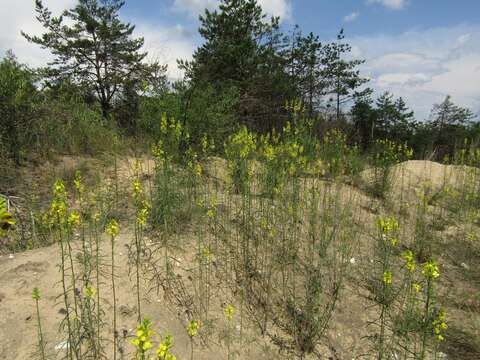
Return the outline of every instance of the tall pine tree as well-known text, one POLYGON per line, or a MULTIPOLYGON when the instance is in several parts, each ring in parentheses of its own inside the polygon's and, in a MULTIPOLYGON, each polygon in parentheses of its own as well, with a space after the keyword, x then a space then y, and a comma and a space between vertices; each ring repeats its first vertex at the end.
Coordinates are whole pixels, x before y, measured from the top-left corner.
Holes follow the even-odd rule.
POLYGON ((36 0, 36 11, 38 20, 47 31, 40 36, 30 35, 22 32, 23 36, 29 41, 49 50, 55 56, 47 71, 48 76, 56 80, 67 78, 71 81, 76 83, 95 92, 101 106, 104 117, 108 117, 116 96, 123 91, 126 84, 131 84, 134 79, 146 78, 158 73, 159 68, 163 73, 166 69, 157 63, 148 65, 143 61, 147 54, 141 51, 144 42, 143 38, 131 38, 135 27, 131 24, 122 22, 119 17, 119 11, 125 3, 120 0, 79 0, 77 4, 73 9, 65 10, 61 16, 55 17, 43 4, 41 0, 36 0))

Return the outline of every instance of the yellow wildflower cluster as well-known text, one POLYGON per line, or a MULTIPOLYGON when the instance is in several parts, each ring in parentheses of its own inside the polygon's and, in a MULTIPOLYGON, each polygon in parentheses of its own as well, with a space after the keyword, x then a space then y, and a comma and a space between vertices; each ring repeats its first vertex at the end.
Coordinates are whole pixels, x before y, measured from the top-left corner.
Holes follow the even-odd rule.
POLYGON ((398 144, 390 140, 386 139, 384 140, 377 140, 375 144, 377 148, 375 159, 378 165, 383 166, 388 165, 392 165, 411 158, 413 155, 413 150, 405 144, 398 144))
POLYGON ((54 185, 54 196, 50 208, 50 216, 53 222, 60 225, 65 223, 65 218, 67 214, 67 195, 64 184, 61 180, 57 180, 54 185))
POLYGON ((392 275, 391 271, 385 271, 383 274, 383 282, 387 285, 391 285, 392 283, 392 275))
POLYGON ((416 264, 413 252, 409 250, 406 250, 402 255, 403 258, 405 262, 405 266, 409 272, 414 272, 416 268, 416 264))
POLYGON ((414 290, 415 290, 416 293, 420 293, 422 289, 422 286, 418 283, 413 283, 413 285, 412 285, 414 290))
POLYGON ((69 215, 67 220, 67 224, 71 227, 74 227, 79 225, 81 221, 80 216, 78 212, 74 210, 69 215))
POLYGON ((80 196, 82 196, 85 190, 84 186, 82 183, 82 181, 81 176, 79 171, 76 171, 75 174, 74 182, 74 186, 77 192, 80 196))
POLYGON ((90 286, 86 286, 88 287, 85 287, 83 293, 84 291, 84 296, 88 298, 94 298, 96 294, 96 289, 90 286))
POLYGON ((158 349, 156 350, 157 356, 157 360, 176 360, 176 356, 171 353, 170 351, 173 346, 173 338, 171 335, 167 335, 164 340, 160 343, 158 349))
POLYGON ((425 278, 430 279, 435 279, 439 277, 440 275, 438 266, 434 260, 430 260, 423 264, 422 265, 422 274, 425 278))
POLYGON ((144 192, 143 187, 139 180, 138 179, 134 179, 132 182, 132 186, 133 196, 136 201, 139 201, 143 195, 144 192))
POLYGON ((137 216, 136 220, 139 225, 144 226, 145 226, 146 222, 148 218, 150 206, 149 202, 145 200, 142 201, 142 205, 139 209, 137 213, 137 216))
POLYGON ((239 158, 243 160, 248 158, 256 149, 256 137, 254 133, 248 131, 248 130, 244 125, 238 132, 229 137, 229 141, 225 145, 225 151, 228 157, 231 159, 239 158))
POLYGON ((233 319, 233 315, 235 310, 234 306, 230 304, 228 304, 224 309, 225 318, 229 321, 231 321, 233 319))
POLYGON ((436 319, 432 322, 433 330, 434 334, 437 339, 437 340, 442 341, 444 340, 444 333, 448 328, 448 326, 446 322, 446 313, 442 308, 438 313, 436 319))
POLYGON ((188 324, 187 329, 188 334, 190 337, 194 337, 198 335, 198 333, 200 326, 199 322, 195 320, 190 320, 188 324))
POLYGON ((107 234, 114 238, 115 237, 118 235, 119 231, 119 227, 117 221, 114 219, 112 219, 107 226, 106 231, 107 234))
POLYGON ((15 224, 15 220, 13 218, 12 214, 8 211, 5 199, 1 198, 0 199, 0 236, 4 236, 9 228, 15 224))
POLYGON ((382 235, 382 236, 386 241, 388 240, 391 242, 392 246, 396 246, 398 242, 398 237, 397 239, 396 234, 399 230, 399 225, 397 221, 393 218, 392 217, 382 218, 382 217, 377 220, 377 227, 380 231, 382 235))
POLYGON ((152 338, 155 333, 151 328, 151 323, 149 319, 144 319, 140 325, 138 325, 136 332, 136 336, 131 342, 137 349, 139 353, 143 354, 147 351, 153 346, 152 342, 152 338))

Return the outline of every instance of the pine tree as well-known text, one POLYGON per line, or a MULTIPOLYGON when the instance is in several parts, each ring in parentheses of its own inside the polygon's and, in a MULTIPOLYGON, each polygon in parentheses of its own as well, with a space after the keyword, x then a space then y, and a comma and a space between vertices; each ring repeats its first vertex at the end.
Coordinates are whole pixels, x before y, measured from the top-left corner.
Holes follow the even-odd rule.
POLYGON ((57 80, 66 78, 78 84, 95 92, 100 103, 104 117, 108 117, 114 100, 123 89, 126 84, 131 84, 134 79, 148 78, 153 74, 158 74, 159 68, 163 74, 166 69, 157 63, 148 66, 143 61, 148 53, 140 52, 144 42, 143 38, 131 38, 135 27, 128 23, 123 23, 119 17, 119 11, 125 3, 120 0, 79 0, 77 5, 73 9, 65 10, 61 16, 55 17, 43 4, 41 0, 36 0, 36 11, 38 21, 42 24, 46 31, 43 35, 39 36, 22 33, 27 40, 50 50, 54 56, 54 60, 46 70, 49 77, 57 80))
POLYGON ((451 99, 451 95, 447 95, 444 101, 433 106, 429 123, 433 133, 433 148, 438 152, 438 156, 442 157, 446 155, 452 155, 458 141, 463 142, 463 138, 466 133, 466 127, 474 116, 472 112, 468 109, 455 105, 451 99))
POLYGON ((279 17, 268 18, 256 0, 222 0, 217 10, 212 11, 206 10, 204 15, 200 16, 200 25, 199 32, 206 42, 193 53, 193 60, 189 62, 181 61, 179 63, 192 87, 201 87, 205 84, 211 85, 219 92, 233 88, 238 89, 239 97, 237 116, 241 121, 247 121, 258 130, 267 130, 273 126, 273 121, 278 119, 277 113, 282 107, 289 84, 284 69, 283 58, 278 54, 282 44, 282 35, 279 30, 279 17))
POLYGON ((339 33, 336 41, 326 45, 324 49, 324 58, 323 60, 324 68, 322 76, 324 82, 325 94, 332 96, 329 100, 330 103, 334 102, 336 117, 337 122, 341 114, 341 106, 346 103, 351 101, 356 97, 360 97, 368 95, 372 91, 367 88, 360 90, 361 87, 368 82, 368 79, 361 77, 358 67, 365 62, 362 60, 346 60, 345 55, 351 52, 352 48, 349 44, 342 42, 345 38, 343 28, 339 33))

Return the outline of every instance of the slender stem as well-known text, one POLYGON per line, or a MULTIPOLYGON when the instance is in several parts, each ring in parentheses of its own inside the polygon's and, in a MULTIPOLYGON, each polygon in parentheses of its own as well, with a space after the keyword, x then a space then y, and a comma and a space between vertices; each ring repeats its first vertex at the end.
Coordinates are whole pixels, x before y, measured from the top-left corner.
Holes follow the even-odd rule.
POLYGON ((118 336, 116 318, 116 299, 115 280, 115 276, 114 271, 115 273, 114 251, 114 236, 112 236, 111 239, 111 277, 112 281, 113 303, 113 328, 114 334, 113 355, 113 359, 116 360, 117 344, 117 338, 118 336))
POLYGON ((42 360, 46 360, 45 350, 45 346, 41 324, 40 312, 39 307, 39 301, 37 297, 35 300, 36 304, 37 322, 38 329, 39 343, 39 348, 41 355, 42 360))

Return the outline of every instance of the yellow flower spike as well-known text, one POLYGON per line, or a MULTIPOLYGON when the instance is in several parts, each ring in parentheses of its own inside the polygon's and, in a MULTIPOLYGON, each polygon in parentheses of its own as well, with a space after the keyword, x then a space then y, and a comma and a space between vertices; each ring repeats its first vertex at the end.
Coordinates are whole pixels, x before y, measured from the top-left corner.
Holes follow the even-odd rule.
POLYGON ((81 221, 80 216, 78 212, 74 210, 74 211, 71 212, 67 220, 68 225, 72 227, 77 226, 81 223, 81 221))
POLYGON ((421 285, 417 283, 415 283, 414 282, 413 287, 416 293, 420 293, 422 289, 421 285))
POLYGON ((143 194, 143 188, 140 182, 136 179, 135 178, 132 182, 132 186, 133 194, 135 200, 139 200, 140 198, 143 194))
POLYGON ((444 333, 447 329, 448 331, 448 326, 446 322, 446 313, 442 308, 438 313, 436 318, 435 319, 432 323, 433 331, 438 341, 443 341, 444 339, 444 333))
POLYGON ((391 285, 392 283, 392 275, 391 271, 385 271, 383 274, 383 282, 387 285, 391 285))
POLYGON ((159 344, 159 346, 156 351, 157 355, 157 360, 176 360, 176 357, 170 351, 170 350, 173 346, 173 338, 171 335, 167 335, 163 341, 159 344))
POLYGON ((119 231, 119 227, 118 222, 114 219, 112 219, 107 226, 106 231, 106 233, 112 237, 116 237, 118 235, 119 231))
POLYGON ((416 264, 413 252, 409 250, 406 250, 402 255, 403 258, 405 262, 405 266, 409 272, 414 272, 416 268, 416 264))
POLYGON ((149 319, 144 319, 138 327, 137 326, 136 337, 130 341, 137 349, 137 353, 144 355, 147 351, 153 347, 152 340, 151 342, 151 337, 155 335, 155 332, 151 328, 151 323, 149 319))
POLYGON ((94 298, 96 294, 96 289, 90 286, 87 286, 84 290, 84 296, 88 298, 94 298))
POLYGON ((59 180, 57 180, 54 185, 54 195, 58 196, 60 195, 62 196, 66 194, 65 187, 63 181, 59 180))
POLYGON ((434 260, 430 260, 423 264, 422 265, 422 273, 424 277, 428 279, 433 279, 431 280, 438 278, 440 275, 438 266, 434 260))
POLYGON ((198 335, 198 333, 200 326, 198 321, 194 320, 190 320, 188 324, 187 329, 188 334, 190 337, 194 337, 198 335))
POLYGON ((75 173, 74 184, 74 186, 77 191, 80 195, 82 195, 84 191, 84 187, 82 183, 81 178, 80 171, 77 170, 75 173))
POLYGON ((230 304, 226 306, 224 310, 224 313, 227 320, 230 321, 233 319, 233 316, 235 309, 233 305, 230 304))
POLYGON ((215 216, 215 211, 212 209, 208 209, 206 213, 207 215, 207 217, 212 218, 215 216))
POLYGON ((196 163, 194 168, 194 172, 197 177, 200 177, 202 174, 202 168, 200 164, 198 163, 196 163))

